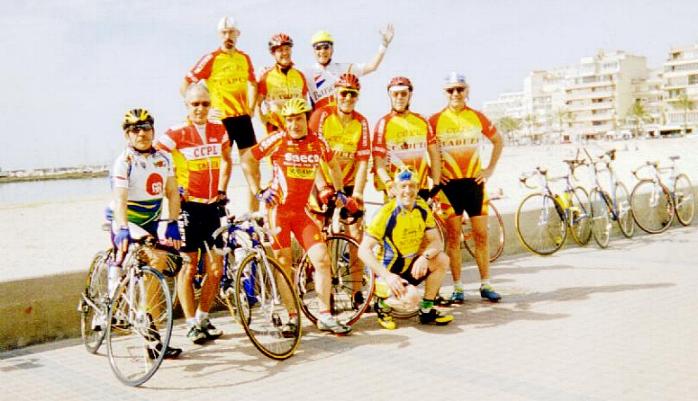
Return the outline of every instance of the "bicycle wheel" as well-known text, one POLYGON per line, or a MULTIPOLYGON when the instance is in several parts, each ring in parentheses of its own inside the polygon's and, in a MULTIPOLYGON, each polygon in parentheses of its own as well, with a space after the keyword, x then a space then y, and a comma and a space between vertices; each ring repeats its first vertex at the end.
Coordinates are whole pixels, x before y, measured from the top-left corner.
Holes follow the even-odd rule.
MULTIPOLYGON (((235 322, 240 323, 239 319, 240 315, 237 310, 238 305, 235 296, 235 276, 237 273, 237 268, 232 251, 224 256, 224 272, 221 281, 219 291, 217 298, 220 303, 226 306, 227 309, 232 318, 235 322)), ((247 303, 243 303, 242 307, 249 307, 247 303)), ((249 317, 249 310, 243 314, 249 317)))
POLYGON ((91 263, 89 271, 85 290, 81 295, 79 306, 79 310, 81 314, 81 336, 86 349, 91 353, 96 353, 103 341, 107 330, 108 296, 108 261, 112 255, 112 250, 98 252, 94 257, 91 263))
POLYGON ((634 235, 635 227, 630 206, 630 197, 626 186, 621 182, 616 182, 614 189, 615 190, 614 199, 615 204, 614 206, 618 216, 617 222, 622 233, 626 238, 630 238, 634 235))
POLYGON ((118 379, 129 386, 138 386, 150 379, 160 366, 165 355, 164 351, 169 344, 173 325, 171 297, 163 275, 158 271, 147 266, 142 268, 140 274, 127 275, 117 289, 116 295, 109 309, 108 318, 107 343, 108 355, 111 367, 118 379))
MULTIPOLYGON (((504 248, 505 235, 503 218, 493 203, 486 201, 488 212, 488 227, 489 261, 493 262, 502 255, 504 248)), ((475 257, 475 244, 470 220, 465 213, 462 220, 462 238, 461 247, 466 249, 474 259, 475 257)))
POLYGON ((525 248, 534 253, 541 255, 549 255, 555 252, 561 248, 567 236, 567 227, 559 211, 561 208, 553 198, 546 194, 537 193, 533 193, 524 198, 517 209, 515 216, 515 223, 517 235, 520 241, 525 248))
POLYGON ((603 194, 598 188, 594 188, 590 194, 591 218, 591 230, 596 243, 602 248, 606 248, 610 242, 611 226, 612 217, 610 212, 609 207, 603 194))
POLYGON ((674 196, 676 217, 682 225, 687 226, 691 224, 693 220, 695 210, 694 191, 690 180, 686 174, 679 174, 676 178, 674 184, 674 196))
POLYGON ((286 359, 293 355, 300 341, 301 336, 300 303, 290 280, 277 261, 269 257, 265 259, 257 253, 251 253, 241 262, 236 275, 234 293, 239 320, 242 324, 243 328, 255 347, 267 357, 277 360, 286 359))
POLYGON ((673 221, 675 212, 670 192, 666 186, 648 179, 643 179, 636 184, 631 194, 630 203, 633 217, 637 225, 643 230, 651 234, 661 233, 667 230, 673 221))
MULTIPOLYGON (((358 257, 358 243, 351 237, 339 234, 335 234, 326 239, 331 265, 331 282, 330 305, 332 315, 347 326, 356 322, 369 306, 373 293, 375 276, 372 270, 363 264, 358 257)), ((295 282, 303 312, 314 325, 317 321, 320 310, 319 297, 315 287, 314 275, 315 269, 306 254, 297 269, 295 282)))
POLYGON ((573 191, 570 198, 570 206, 568 209, 568 218, 567 222, 569 226, 573 239, 578 245, 583 246, 587 245, 590 240, 592 235, 591 224, 591 212, 588 192, 583 188, 578 186, 573 188, 573 191))

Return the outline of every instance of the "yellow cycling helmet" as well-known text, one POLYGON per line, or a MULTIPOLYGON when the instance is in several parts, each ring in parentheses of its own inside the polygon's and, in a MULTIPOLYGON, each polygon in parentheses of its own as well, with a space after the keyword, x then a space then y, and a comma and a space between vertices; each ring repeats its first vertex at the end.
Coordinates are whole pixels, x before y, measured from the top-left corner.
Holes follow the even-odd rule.
POLYGON ((315 46, 316 44, 321 43, 326 43, 333 44, 334 40, 332 36, 329 32, 325 31, 318 31, 312 36, 311 41, 311 45, 315 46))
POLYGON ((135 108, 126 112, 122 120, 122 129, 126 130, 125 129, 131 126, 143 123, 149 123, 150 125, 154 125, 154 119, 146 109, 140 108, 135 108))
POLYGON ((300 98, 292 98, 285 103, 281 110, 281 115, 285 117, 309 112, 312 110, 310 106, 304 99, 300 98))

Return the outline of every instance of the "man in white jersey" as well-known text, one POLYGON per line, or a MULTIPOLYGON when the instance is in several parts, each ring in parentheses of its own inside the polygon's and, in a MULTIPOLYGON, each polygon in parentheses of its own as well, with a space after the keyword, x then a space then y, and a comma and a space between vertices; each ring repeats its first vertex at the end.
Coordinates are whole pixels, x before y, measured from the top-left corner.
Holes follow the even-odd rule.
POLYGON ((308 81, 309 93, 314 110, 334 103, 334 84, 342 73, 351 73, 359 77, 366 75, 376 70, 381 63, 386 51, 394 36, 394 28, 392 24, 388 24, 384 30, 380 30, 382 41, 377 53, 369 63, 340 63, 332 61, 334 40, 331 34, 326 31, 319 31, 314 34, 311 41, 314 51, 316 62, 312 67, 305 71, 305 75, 308 81))

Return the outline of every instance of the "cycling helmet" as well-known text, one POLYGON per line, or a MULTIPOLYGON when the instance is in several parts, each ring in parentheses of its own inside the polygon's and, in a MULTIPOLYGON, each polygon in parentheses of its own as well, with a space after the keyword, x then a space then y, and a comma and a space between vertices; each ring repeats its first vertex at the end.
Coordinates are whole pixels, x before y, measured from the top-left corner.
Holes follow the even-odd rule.
POLYGON ((463 87, 467 86, 465 75, 455 72, 450 72, 446 77, 444 83, 444 88, 463 87))
POLYGON ((281 110, 281 115, 285 117, 309 112, 312 110, 308 103, 304 99, 300 98, 292 98, 285 103, 281 110))
POLYGON ((139 108, 135 108, 126 112, 122 120, 122 129, 125 129, 131 126, 136 125, 142 123, 149 123, 150 125, 154 125, 154 119, 146 109, 139 108))
POLYGON ((285 45, 293 46, 293 41, 290 36, 284 33, 277 33, 271 37, 268 43, 269 50, 272 52, 278 47, 285 45))
POLYGON ((335 87, 341 87, 353 89, 359 91, 361 87, 359 80, 357 76, 351 73, 342 73, 334 84, 335 87))
POLYGON ((311 41, 311 45, 315 45, 321 43, 326 43, 333 44, 334 40, 332 36, 329 32, 325 31, 318 31, 312 36, 311 41))
POLYGON ((411 82, 408 77, 400 76, 396 76, 391 79, 387 87, 388 91, 394 90, 398 90, 407 89, 411 92, 413 91, 413 87, 411 82))
POLYGON ((225 16, 220 19, 218 24, 217 27, 218 31, 231 30, 229 29, 238 30, 236 21, 233 17, 225 16))

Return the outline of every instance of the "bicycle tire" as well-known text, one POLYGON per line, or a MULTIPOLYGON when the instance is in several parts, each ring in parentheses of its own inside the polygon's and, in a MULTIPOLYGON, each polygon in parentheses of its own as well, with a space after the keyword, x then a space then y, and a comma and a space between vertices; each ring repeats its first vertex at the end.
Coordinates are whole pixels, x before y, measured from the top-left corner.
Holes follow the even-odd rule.
POLYGON ((649 179, 643 179, 636 184, 631 194, 630 201, 633 218, 636 224, 644 231, 651 234, 657 234, 667 231, 674 219, 675 211, 671 195, 668 188, 662 184, 649 179))
POLYGON ((567 222, 573 239, 578 245, 583 246, 588 244, 592 236, 591 223, 591 210, 589 196, 588 192, 581 186, 573 187, 570 199, 570 203, 569 213, 567 217, 567 222))
POLYGON ((520 203, 515 214, 515 222, 516 232, 519 239, 524 248, 536 254, 543 255, 549 255, 554 253, 560 249, 566 240, 567 234, 567 226, 557 210, 561 207, 555 199, 546 194, 536 193, 528 194, 520 203), (521 227, 524 223, 524 219, 530 219, 529 215, 534 216, 535 226, 526 223, 528 227, 521 227))
POLYGON ((112 254, 112 249, 105 251, 100 251, 93 257, 87 277, 86 287, 81 296, 79 307, 81 319, 81 337, 86 350, 91 353, 95 354, 103 342, 106 334, 107 328, 106 326, 107 320, 109 296, 108 291, 108 261, 112 254))
POLYGON ((600 248, 607 248, 610 241, 611 229, 611 223, 612 217, 607 203, 603 193, 598 188, 594 188, 590 193, 590 201, 592 221, 591 226, 591 230, 595 241, 600 248))
MULTIPOLYGON (((325 241, 328 249, 331 266, 331 280, 332 286, 330 298, 331 313, 342 323, 348 325, 354 324, 368 308, 373 295, 375 275, 358 257, 358 242, 352 237, 341 234, 335 234, 328 237, 325 241), (361 293, 360 298, 355 294, 361 293)), ((319 301, 314 282, 314 268, 308 257, 305 254, 296 271, 295 282, 298 295, 301 302, 301 308, 304 314, 313 324, 317 323, 319 311, 319 301)))
POLYGON ((691 224, 695 215, 695 192, 689 178, 686 174, 680 173, 676 178, 674 182, 674 188, 673 195, 676 217, 680 224, 687 226, 691 224))
POLYGON ((140 277, 131 278, 128 274, 118 286, 114 299, 110 306, 108 315, 107 346, 109 362, 113 372, 122 383, 131 386, 139 386, 151 378, 160 366, 165 356, 164 351, 169 344, 173 325, 171 297, 164 276, 157 270, 144 265, 141 269, 140 277), (161 345, 154 349, 157 343, 161 345))
MULTIPOLYGON (((488 227, 489 261, 493 262, 501 256, 504 250, 505 238, 505 232, 503 219, 495 205, 487 200, 485 202, 488 209, 488 227)), ((468 216, 464 213, 462 221, 463 221, 461 229, 462 237, 461 247, 466 249, 471 256, 475 259, 475 246, 472 231, 472 227, 468 216)))
POLYGON ((284 360, 293 355, 300 342, 301 336, 300 303, 292 282, 276 260, 267 256, 268 265, 264 266, 264 259, 256 253, 251 253, 242 260, 236 274, 234 295, 236 302, 236 309, 245 332, 255 347, 264 355, 275 360, 284 360), (283 328, 290 323, 294 325, 293 330, 284 332, 283 328))
POLYGON ((616 220, 622 234, 627 238, 632 238, 635 230, 635 225, 630 206, 630 194, 626 186, 621 182, 616 182, 614 188, 615 191, 613 201, 614 199, 614 209, 617 214, 617 220, 616 220))
MULTIPOLYGON (((234 295, 235 291, 235 276, 237 272, 234 262, 235 262, 232 251, 224 256, 224 274, 220 285, 219 292, 216 298, 219 303, 225 305, 230 315, 234 321, 240 324, 240 315, 237 310, 237 303, 234 295)), ((249 317, 249 311, 245 314, 249 317)))

